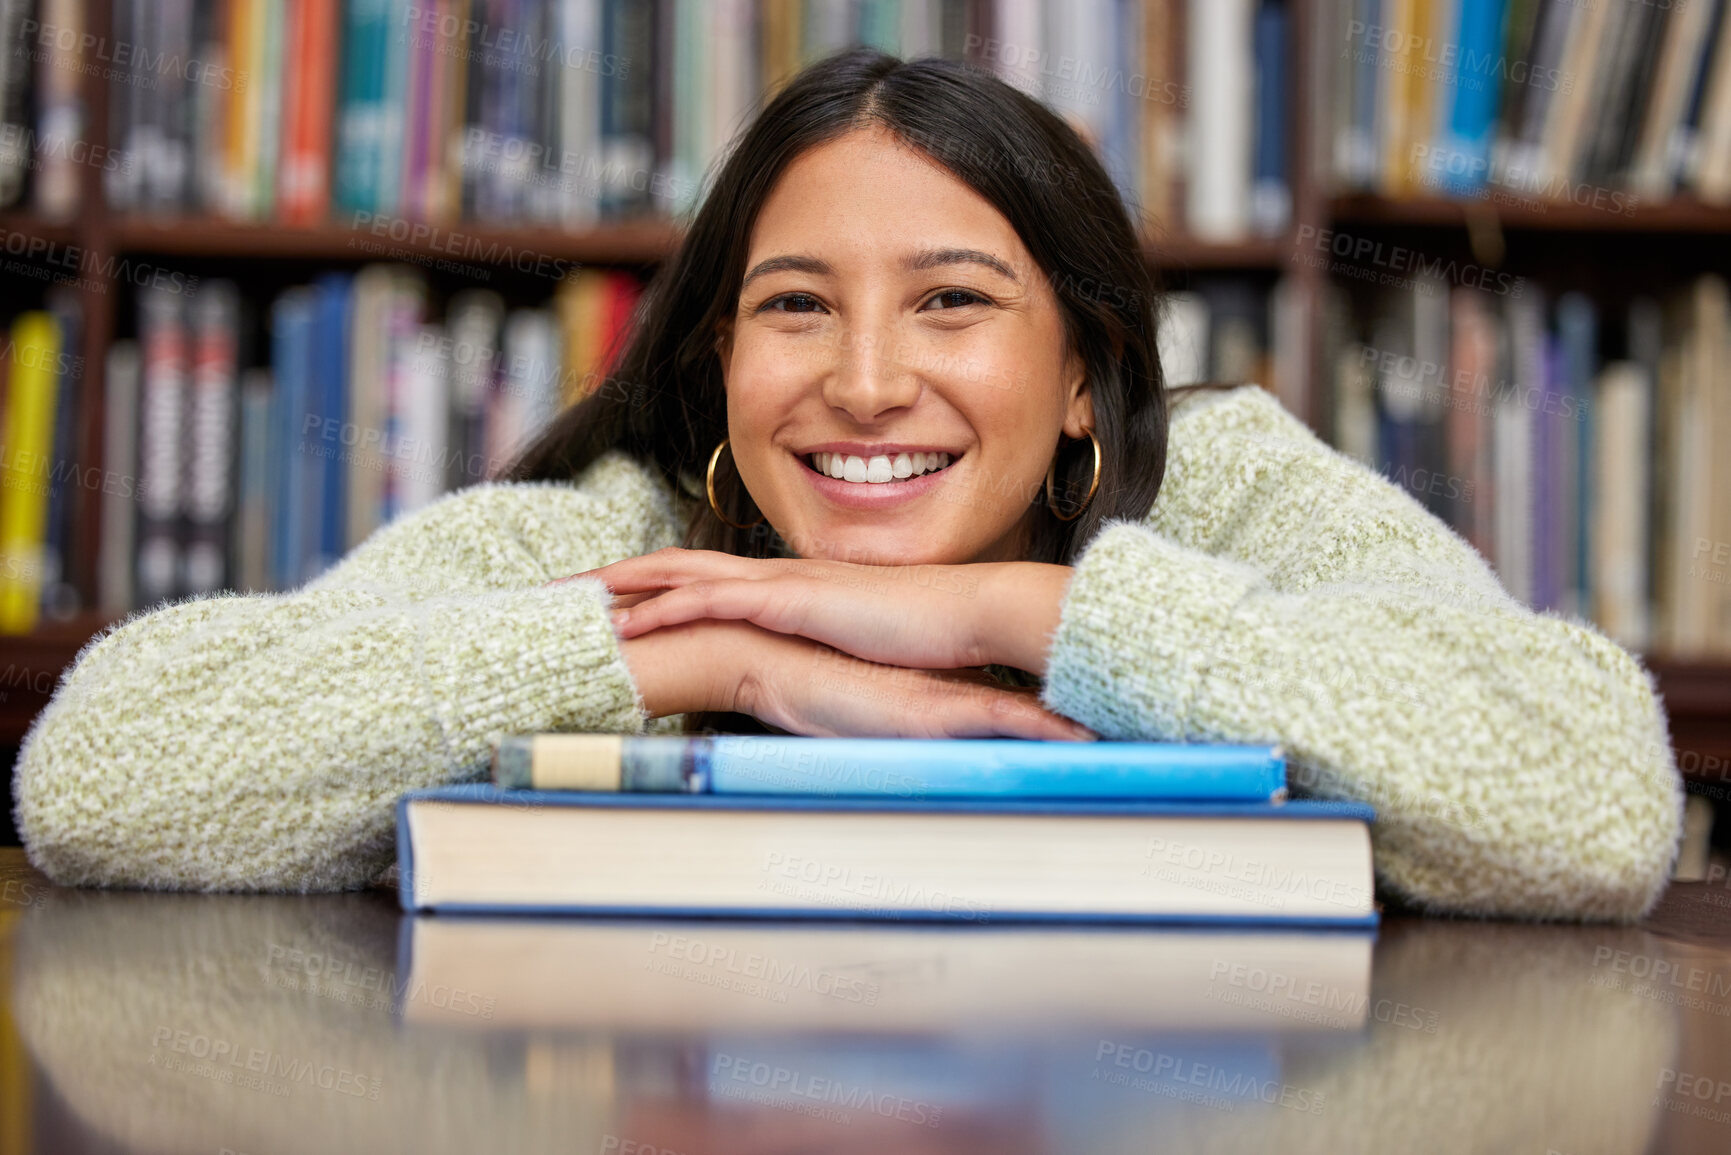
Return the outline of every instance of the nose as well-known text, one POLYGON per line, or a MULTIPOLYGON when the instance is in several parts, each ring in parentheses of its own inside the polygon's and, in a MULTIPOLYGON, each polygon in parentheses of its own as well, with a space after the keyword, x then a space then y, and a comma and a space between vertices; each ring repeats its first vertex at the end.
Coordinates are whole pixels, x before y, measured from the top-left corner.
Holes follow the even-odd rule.
POLYGON ((868 329, 850 327, 843 332, 823 386, 823 398, 832 407, 845 411, 859 424, 872 424, 890 411, 912 405, 919 396, 921 384, 916 368, 895 355, 896 346, 887 327, 868 329))

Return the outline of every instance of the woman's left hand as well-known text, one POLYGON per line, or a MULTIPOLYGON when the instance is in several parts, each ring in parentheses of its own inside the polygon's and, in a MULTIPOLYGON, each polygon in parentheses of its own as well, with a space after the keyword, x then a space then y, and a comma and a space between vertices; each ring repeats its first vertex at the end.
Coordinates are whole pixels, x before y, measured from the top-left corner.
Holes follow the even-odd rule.
POLYGON ((881 566, 811 559, 753 559, 722 552, 669 547, 555 581, 598 578, 615 594, 614 626, 623 640, 666 626, 703 619, 748 621, 775 632, 802 636, 873 662, 910 668, 947 669, 1002 664, 1043 676, 1045 655, 1072 572, 1070 567, 1027 562, 881 566))

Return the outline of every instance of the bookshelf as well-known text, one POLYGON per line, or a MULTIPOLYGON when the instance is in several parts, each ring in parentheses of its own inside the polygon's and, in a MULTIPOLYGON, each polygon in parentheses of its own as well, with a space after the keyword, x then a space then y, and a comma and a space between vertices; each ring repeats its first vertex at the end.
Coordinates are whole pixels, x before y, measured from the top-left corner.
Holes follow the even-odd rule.
MULTIPOLYGON (((1334 191, 1320 163, 1320 98, 1312 95, 1324 55, 1319 49, 1321 0, 1292 0, 1288 116, 1292 218, 1284 233, 1215 244, 1180 234, 1153 233, 1143 241, 1144 255, 1169 283, 1180 283, 1192 273, 1238 273, 1257 278, 1289 277, 1299 303, 1302 379, 1285 397, 1319 432, 1329 433, 1332 397, 1324 359, 1322 300, 1333 274, 1303 257, 1303 230, 1354 229, 1397 235, 1425 234, 1436 245, 1501 250, 1505 242, 1532 247, 1528 257, 1542 262, 1563 251, 1588 263, 1634 244, 1662 254, 1683 249, 1731 247, 1731 209, 1686 197, 1639 205, 1625 214, 1568 204, 1517 205, 1425 195, 1403 198, 1334 191)), ((449 258, 429 242, 376 237, 340 219, 305 226, 242 223, 223 218, 147 216, 110 211, 99 167, 80 167, 80 210, 71 220, 48 220, 27 212, 0 212, 0 230, 79 249, 94 268, 125 258, 189 261, 236 276, 298 264, 359 265, 382 259, 449 258)), ((638 217, 577 231, 544 226, 500 227, 459 220, 440 227, 442 238, 459 232, 477 244, 531 250, 581 265, 649 269, 673 251, 681 235, 674 222, 638 217)), ((1692 661, 1648 656, 1672 717, 1676 745, 1711 780, 1722 774, 1731 790, 1731 661, 1692 661)), ((51 683, 106 620, 85 613, 68 621, 46 623, 30 636, 0 637, 0 669, 12 670, 12 685, 0 700, 0 744, 16 744, 51 691, 51 683)), ((119 326, 120 294, 86 277, 79 290, 84 318, 75 451, 81 461, 102 461, 104 357, 119 326)), ((87 604, 94 604, 102 495, 92 488, 75 488, 68 570, 87 604)), ((99 69, 83 76, 87 138, 96 145, 107 141, 110 95, 99 69)), ((109 36, 110 6, 88 6, 91 35, 109 36)))

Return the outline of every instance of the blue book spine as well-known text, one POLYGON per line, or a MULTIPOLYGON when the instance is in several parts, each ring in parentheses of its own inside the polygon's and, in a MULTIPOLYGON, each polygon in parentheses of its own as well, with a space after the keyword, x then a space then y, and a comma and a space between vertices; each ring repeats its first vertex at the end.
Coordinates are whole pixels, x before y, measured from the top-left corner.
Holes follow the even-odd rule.
MULTIPOLYGON (((1536 609, 1554 609, 1558 604, 1558 560, 1556 527, 1558 510, 1558 435, 1553 418, 1541 410, 1533 418, 1534 464, 1532 474, 1534 479, 1532 532, 1533 550, 1532 606, 1536 609)), ((1558 348, 1554 336, 1546 336, 1542 358, 1543 374, 1540 396, 1546 400, 1556 392, 1560 378, 1558 348)))
POLYGON ((1286 141, 1288 136, 1287 109, 1288 15, 1284 2, 1265 2, 1256 11, 1253 38, 1255 73, 1255 109, 1252 196, 1252 215, 1258 230, 1269 234, 1284 229, 1290 216, 1290 192, 1287 179, 1286 141))
POLYGON ((319 279, 312 357, 312 385, 320 418, 318 443, 320 454, 313 459, 322 479, 319 489, 320 505, 316 522, 317 534, 313 552, 315 572, 321 572, 341 559, 347 543, 346 504, 347 456, 365 432, 348 428, 348 329, 351 295, 351 278, 345 274, 329 274, 319 279))
POLYGON ((272 581, 277 590, 289 590, 301 584, 305 576, 304 525, 318 475, 311 470, 311 452, 319 443, 306 427, 309 416, 316 416, 309 403, 309 361, 314 300, 309 289, 293 288, 283 293, 272 306, 272 366, 277 388, 277 437, 280 448, 276 456, 274 522, 272 534, 272 581))
POLYGON ((1559 298, 1557 312, 1562 369, 1560 385, 1563 392, 1554 402, 1560 438, 1568 444, 1568 471, 1561 484, 1569 498, 1566 542, 1566 606, 1574 613, 1585 615, 1590 607, 1591 540, 1592 478, 1594 467, 1589 404, 1597 358, 1597 311, 1589 297, 1574 291, 1559 298))
POLYGON ((1490 151, 1499 108, 1502 38, 1507 0, 1460 0, 1455 62, 1446 69, 1450 83, 1444 84, 1439 98, 1451 101, 1432 174, 1437 176, 1444 190, 1455 196, 1473 196, 1483 189, 1488 181, 1490 151))
POLYGON ((1146 742, 1042 742, 1013 739, 863 739, 735 735, 715 737, 708 746, 707 787, 712 793, 917 798, 1032 798, 1268 801, 1281 795, 1286 786, 1284 757, 1278 747, 1146 742))

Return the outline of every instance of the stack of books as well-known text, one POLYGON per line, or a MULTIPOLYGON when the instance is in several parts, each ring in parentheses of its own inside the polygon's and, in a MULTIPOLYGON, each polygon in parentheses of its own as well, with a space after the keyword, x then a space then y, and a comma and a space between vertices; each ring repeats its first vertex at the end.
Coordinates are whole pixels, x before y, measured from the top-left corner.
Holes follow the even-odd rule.
POLYGON ((494 783, 410 792, 398 803, 399 893, 407 911, 960 922, 1149 922, 1321 927, 1375 927, 1369 807, 1354 803, 1287 800, 1284 755, 1278 747, 1144 742, 1045 742, 1014 739, 863 739, 730 735, 656 736, 545 734, 505 740, 494 757, 494 783))

